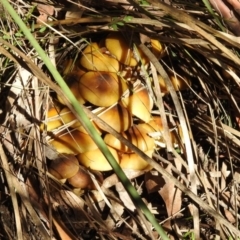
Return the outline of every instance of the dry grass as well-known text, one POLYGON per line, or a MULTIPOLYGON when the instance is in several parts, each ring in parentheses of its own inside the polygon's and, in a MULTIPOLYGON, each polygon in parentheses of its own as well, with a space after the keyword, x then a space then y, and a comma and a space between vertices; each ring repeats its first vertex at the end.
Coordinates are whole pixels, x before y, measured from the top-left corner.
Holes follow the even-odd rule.
MULTIPOLYGON (((64 63, 68 58, 77 59, 88 42, 101 41, 111 31, 119 31, 131 42, 137 45, 150 58, 151 66, 142 72, 138 79, 147 87, 156 101, 151 115, 161 115, 165 127, 164 137, 167 148, 157 148, 150 163, 155 168, 147 171, 125 171, 150 209, 172 239, 230 239, 239 236, 239 196, 238 192, 239 176, 240 119, 239 100, 239 39, 230 32, 217 14, 213 16, 202 2, 190 1, 174 1, 171 7, 160 2, 150 1, 155 5, 139 5, 132 0, 126 1, 101 0, 79 4, 67 2, 46 2, 44 10, 35 7, 31 4, 18 1, 13 6, 26 23, 61 73, 64 71, 64 63), (140 40, 141 35, 141 40, 147 37, 158 39, 164 46, 164 52, 159 61, 140 40), (170 74, 191 81, 191 86, 180 92, 175 91, 169 79, 170 74), (182 127, 183 137, 176 148, 171 147, 169 129, 179 135, 176 130, 178 124, 182 127), (155 74, 162 74, 170 92, 162 98, 155 74), (51 19, 49 28, 43 27, 46 19, 51 19), (66 19, 66 13, 75 19, 66 19), (39 10, 42 14, 40 20, 39 10)), ((63 184, 48 173, 49 161, 58 153, 49 150, 47 142, 48 134, 39 132, 39 124, 46 119, 46 113, 49 107, 56 104, 56 85, 49 83, 49 73, 10 17, 5 10, 1 20, 0 60, 1 66, 1 113, 0 182, 0 239, 160 239, 148 221, 136 210, 118 179, 112 171, 99 173, 103 179, 103 183, 94 182, 97 190, 74 191, 68 184, 63 184)))

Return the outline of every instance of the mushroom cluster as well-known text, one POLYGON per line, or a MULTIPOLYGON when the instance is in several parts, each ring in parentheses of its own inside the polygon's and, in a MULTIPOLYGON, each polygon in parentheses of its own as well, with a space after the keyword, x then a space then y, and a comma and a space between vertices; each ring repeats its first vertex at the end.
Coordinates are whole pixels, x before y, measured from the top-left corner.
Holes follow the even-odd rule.
MULTIPOLYGON (((137 78, 134 70, 139 71, 137 59, 130 44, 126 40, 122 34, 115 32, 110 34, 100 43, 91 43, 85 48, 80 58, 74 63, 71 59, 65 64, 63 73, 65 76, 66 82, 80 104, 85 104, 95 112, 99 117, 146 154, 151 157, 155 148, 155 143, 154 138, 150 137, 149 133, 162 131, 161 119, 153 117, 151 113, 153 106, 153 101, 147 89, 140 81, 136 83, 135 79, 137 78)), ((72 164, 76 165, 77 162, 86 167, 93 170, 104 171, 111 170, 111 167, 103 155, 94 142, 72 113, 66 106, 59 108, 51 108, 48 112, 47 121, 40 127, 52 132, 52 137, 48 142, 61 154, 71 154, 72 164)), ((93 125, 102 136, 109 149, 122 168, 127 169, 143 170, 148 167, 147 162, 126 146, 121 143, 118 139, 109 133, 105 132, 103 128, 96 122, 92 121, 93 125)), ((159 41, 151 39, 150 42, 152 51, 156 57, 160 57, 163 50, 163 48, 159 41)), ((140 56, 141 64, 147 66, 149 61, 140 49, 138 49, 138 59, 140 56)), ((65 176, 61 172, 54 176, 58 178, 71 179, 78 173, 73 171, 74 174, 65 176)), ((177 91, 181 88, 180 84, 172 78, 173 84, 177 91)), ((159 76, 159 83, 164 93, 168 90, 164 90, 164 82, 159 76)), ((65 104, 59 95, 57 100, 63 105, 65 104)), ((55 167, 50 167, 50 173, 55 172, 55 167)), ((68 180, 71 182, 76 180, 68 180)))

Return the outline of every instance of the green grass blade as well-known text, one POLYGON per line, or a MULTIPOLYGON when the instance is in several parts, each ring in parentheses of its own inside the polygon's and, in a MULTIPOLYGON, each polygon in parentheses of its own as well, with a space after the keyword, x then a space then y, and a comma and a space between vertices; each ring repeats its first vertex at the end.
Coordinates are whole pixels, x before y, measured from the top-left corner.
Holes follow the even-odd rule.
POLYGON ((217 16, 212 8, 212 7, 209 1, 207 0, 202 0, 204 4, 209 12, 214 18, 217 24, 222 31, 225 32, 225 28, 222 24, 219 17, 217 16))

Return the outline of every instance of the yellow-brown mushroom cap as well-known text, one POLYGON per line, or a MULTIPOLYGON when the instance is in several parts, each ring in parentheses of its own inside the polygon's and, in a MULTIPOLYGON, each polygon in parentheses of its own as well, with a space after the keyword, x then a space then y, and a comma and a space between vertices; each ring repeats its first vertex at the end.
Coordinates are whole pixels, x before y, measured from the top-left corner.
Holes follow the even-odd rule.
POLYGON ((106 48, 110 51, 111 54, 115 56, 118 61, 125 65, 129 65, 130 63, 131 58, 133 54, 133 53, 130 46, 131 44, 127 42, 126 38, 120 33, 118 32, 112 32, 114 33, 110 33, 105 40, 105 44, 106 48))
POLYGON ((157 116, 153 116, 149 122, 145 123, 138 124, 138 126, 142 126, 147 132, 159 132, 163 131, 163 126, 161 117, 157 116))
MULTIPOLYGON (((97 132, 101 135, 102 134, 102 130, 98 127, 94 121, 90 120, 93 126, 97 132)), ((80 125, 80 126, 76 128, 77 130, 86 134, 88 134, 88 133, 84 127, 82 126, 84 125, 80 125)))
MULTIPOLYGON (((65 80, 68 86, 73 94, 80 104, 84 104, 86 102, 82 96, 81 95, 79 89, 79 81, 81 77, 85 74, 85 71, 79 71, 74 73, 73 73, 66 76, 66 80, 65 80)), ((63 100, 61 95, 57 95, 58 100, 61 104, 65 105, 65 102, 63 100)))
POLYGON ((102 52, 100 48, 90 46, 89 48, 88 46, 88 50, 84 51, 83 54, 80 59, 80 66, 81 66, 88 70, 93 71, 98 71, 117 72, 120 70, 120 64, 117 59, 113 58, 113 57, 102 52))
POLYGON ((157 59, 161 59, 159 58, 163 55, 164 49, 163 45, 158 41, 160 40, 154 39, 150 39, 151 47, 151 49, 153 53, 156 57, 157 59))
MULTIPOLYGON (((123 133, 122 134, 124 138, 137 147, 142 151, 146 151, 153 150, 155 147, 154 139, 152 137, 148 136, 148 133, 149 129, 144 127, 145 123, 143 124, 133 125, 133 126, 123 133)), ((133 152, 132 149, 131 149, 124 144, 117 138, 111 134, 107 134, 104 139, 105 143, 109 146, 110 146, 116 149, 121 152, 124 152, 129 153, 133 152)))
MULTIPOLYGON (((72 59, 68 59, 62 63, 62 75, 65 76, 73 74, 80 75, 84 74, 87 71, 85 70, 79 66, 78 66, 76 61, 75 63, 75 60, 71 58, 72 59)), ((66 79, 65 81, 67 82, 66 79)))
MULTIPOLYGON (((163 130, 163 127, 161 117, 157 116, 155 116, 147 123, 139 124, 139 126, 141 126, 147 131, 149 135, 153 136, 155 135, 155 137, 153 137, 156 141, 156 142, 159 146, 163 146, 165 145, 165 141, 162 134, 163 130), (158 132, 159 134, 154 134, 154 132, 158 132)), ((178 139, 176 135, 178 134, 180 139, 183 141, 183 137, 182 130, 180 125, 177 125, 177 131, 170 131, 170 137, 171 141, 174 146, 178 145, 178 139)))
POLYGON ((62 123, 61 119, 59 115, 60 115, 60 108, 57 107, 53 107, 49 109, 47 113, 47 117, 46 122, 40 125, 40 130, 44 130, 45 126, 46 126, 46 130, 49 131, 50 131, 59 127, 63 125, 63 121, 62 123))
MULTIPOLYGON (((117 150, 118 151, 125 153, 127 152, 131 152, 133 151, 129 148, 116 137, 113 135, 109 133, 107 134, 106 134, 104 138, 104 142, 109 146, 117 150)), ((127 134, 123 132, 121 134, 126 140, 127 138, 127 134)))
MULTIPOLYGON (((185 79, 172 75, 174 74, 170 74, 169 77, 172 83, 175 90, 178 91, 184 90, 189 88, 190 85, 191 87, 191 81, 189 79, 183 78, 185 79)), ((163 95, 169 92, 166 86, 164 79, 163 80, 162 76, 158 75, 158 79, 161 90, 161 91, 163 94, 163 95)))
MULTIPOLYGON (((105 157, 100 150, 101 149, 95 149, 95 150, 82 153, 78 155, 77 156, 78 159, 81 165, 82 165, 93 170, 102 171, 108 171, 113 169, 105 157)), ((119 158, 118 154, 116 150, 110 147, 108 147, 109 150, 112 154, 117 162, 119 162, 119 158)))
POLYGON ((90 135, 84 133, 77 130, 72 130, 74 131, 64 133, 64 134, 56 136, 48 143, 56 149, 58 153, 76 154, 95 149, 98 147, 92 139, 90 135))
POLYGON ((66 107, 62 109, 60 113, 60 116, 64 124, 70 124, 68 123, 72 122, 74 123, 69 127, 73 128, 77 128, 81 126, 81 123, 77 120, 75 116, 71 111, 71 110, 66 107))
POLYGON ((155 147, 154 139, 148 135, 148 131, 141 125, 140 124, 138 125, 133 125, 126 133, 130 142, 137 147, 142 151, 146 152, 146 151, 154 149, 155 147))
POLYGON ((127 84, 122 80, 118 78, 117 74, 108 72, 97 72, 92 71, 88 72, 82 76, 79 82, 79 90, 80 94, 84 99, 97 106, 107 107, 110 106, 115 103, 119 100, 123 93, 127 88, 127 84))
MULTIPOLYGON (((108 124, 109 125, 118 132, 122 132, 130 128, 132 124, 132 116, 128 110, 120 104, 115 104, 98 115, 98 117, 108 124)), ((96 122, 96 124, 100 129, 104 130, 104 129, 101 125, 96 122)))
MULTIPOLYGON (((68 127, 77 128, 81 126, 80 122, 76 119, 75 115, 66 107, 61 110, 62 111, 57 111, 56 108, 51 108, 48 112, 47 116, 48 116, 46 123, 45 123, 47 132, 48 131, 51 131, 59 128, 62 126, 66 126, 66 128, 68 127), (72 125, 71 123, 72 121, 72 125)), ((43 125, 41 125, 41 129, 43 129, 43 125)))
MULTIPOLYGON (((138 170, 142 170, 146 169, 149 165, 147 161, 146 161, 141 157, 138 154, 134 153, 125 153, 120 155, 120 166, 124 169, 138 170)), ((153 149, 146 152, 144 153, 150 157, 151 157, 154 151, 153 149)))
POLYGON ((136 58, 137 56, 144 66, 146 64, 150 61, 149 60, 139 47, 135 52, 135 56, 134 57, 133 45, 133 41, 128 39, 130 38, 128 37, 124 37, 124 35, 118 32, 113 32, 109 34, 105 40, 105 45, 112 55, 114 55, 118 61, 125 65, 132 66, 130 67, 134 67, 136 66, 138 62, 136 58))
MULTIPOLYGON (((143 65, 147 65, 149 63, 149 59, 139 47, 137 47, 134 54, 134 59, 136 62, 137 63, 139 62, 143 65)), ((134 65, 132 66, 136 66, 134 61, 133 60, 134 65)))
POLYGON ((82 53, 83 55, 89 53, 93 54, 97 52, 101 52, 101 49, 98 43, 94 42, 90 43, 89 43, 85 49, 84 49, 82 53))
POLYGON ((153 101, 149 94, 147 89, 144 87, 139 85, 129 97, 123 97, 121 101, 123 104, 132 114, 145 122, 146 122, 150 121, 151 117, 151 112, 153 105, 153 101))

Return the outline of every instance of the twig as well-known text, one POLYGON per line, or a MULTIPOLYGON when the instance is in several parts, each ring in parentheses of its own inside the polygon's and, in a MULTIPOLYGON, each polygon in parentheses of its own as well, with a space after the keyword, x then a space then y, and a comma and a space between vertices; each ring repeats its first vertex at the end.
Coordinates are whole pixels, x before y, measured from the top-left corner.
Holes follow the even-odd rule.
POLYGON ((0 155, 4 172, 7 180, 11 198, 12 200, 14 213, 15 217, 17 234, 17 239, 22 240, 23 240, 22 230, 21 221, 17 199, 16 191, 16 187, 13 182, 13 178, 16 178, 16 176, 14 176, 9 166, 7 158, 3 149, 2 144, 0 144, 0 155))

